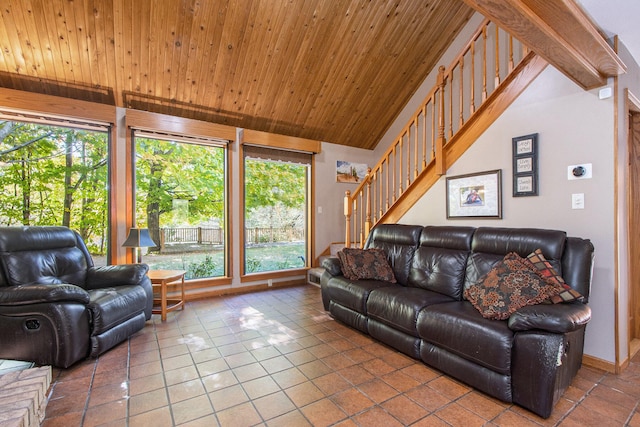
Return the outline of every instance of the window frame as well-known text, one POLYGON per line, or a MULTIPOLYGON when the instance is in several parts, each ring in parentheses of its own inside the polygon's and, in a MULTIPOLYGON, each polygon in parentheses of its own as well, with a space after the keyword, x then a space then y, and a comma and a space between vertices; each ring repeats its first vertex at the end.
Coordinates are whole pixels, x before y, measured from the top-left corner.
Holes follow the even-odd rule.
MULTIPOLYGON (((239 210, 240 222, 239 232, 240 258, 240 282, 255 282, 278 278, 283 278, 283 284, 288 284, 286 279, 306 275, 306 271, 311 268, 311 263, 315 256, 314 249, 315 235, 314 231, 315 215, 313 208, 315 204, 315 186, 313 180, 314 174, 315 158, 314 154, 320 152, 320 142, 298 138, 289 137, 281 135, 249 130, 245 129, 241 135, 239 147, 239 164, 242 169, 239 174, 239 189, 241 205, 239 210), (245 144, 286 151, 297 151, 311 154, 311 161, 308 169, 307 186, 306 219, 306 251, 307 257, 304 267, 292 269, 253 273, 245 273, 245 233, 244 229, 245 219, 245 193, 244 148, 245 144)), ((293 284, 298 281, 296 279, 292 279, 293 284)))
POLYGON ((0 104, 0 118, 12 121, 95 131, 105 132, 107 137, 106 149, 107 153, 107 177, 106 181, 107 189, 107 204, 106 265, 117 264, 118 258, 113 243, 117 241, 117 231, 114 223, 115 197, 111 188, 115 188, 115 166, 113 161, 116 144, 116 108, 100 104, 96 108, 92 102, 76 100, 66 100, 62 104, 56 96, 29 93, 7 89, 0 89, 2 100, 0 104), (82 111, 84 115, 77 115, 78 111, 82 111))
MULTIPOLYGON (((231 188, 232 184, 229 158, 230 154, 230 146, 235 140, 236 133, 235 128, 202 121, 128 109, 125 116, 127 145, 126 160, 127 187, 126 206, 127 230, 135 224, 135 190, 136 186, 135 177, 135 132, 163 135, 165 140, 174 136, 183 141, 224 140, 228 141, 224 156, 225 166, 225 239, 225 276, 206 278, 190 279, 185 282, 185 290, 208 288, 232 284, 233 270, 233 262, 231 254, 233 253, 233 240, 230 233, 230 226, 232 214, 230 199, 232 193, 231 188)), ((133 251, 127 248, 127 262, 133 262, 133 251)))

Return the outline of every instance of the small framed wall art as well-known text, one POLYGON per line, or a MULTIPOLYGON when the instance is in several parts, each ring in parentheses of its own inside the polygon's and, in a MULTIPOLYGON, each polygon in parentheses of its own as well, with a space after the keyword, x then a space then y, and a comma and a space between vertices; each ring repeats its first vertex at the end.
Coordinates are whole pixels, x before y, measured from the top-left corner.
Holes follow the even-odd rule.
POLYGON ((513 197, 538 196, 538 133, 512 138, 513 150, 513 197))
POLYGON ((342 161, 338 160, 336 163, 336 182, 343 183, 360 183, 366 176, 368 167, 367 164, 355 163, 346 161, 342 161))

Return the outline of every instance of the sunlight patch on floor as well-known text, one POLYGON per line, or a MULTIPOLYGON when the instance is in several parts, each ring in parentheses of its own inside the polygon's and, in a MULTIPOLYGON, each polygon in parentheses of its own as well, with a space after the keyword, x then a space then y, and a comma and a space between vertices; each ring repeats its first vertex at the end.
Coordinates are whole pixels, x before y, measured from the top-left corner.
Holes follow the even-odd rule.
POLYGON ((211 347, 211 345, 207 343, 205 339, 193 334, 189 334, 178 340, 179 343, 187 345, 193 351, 198 351, 206 349, 211 347))
POLYGON ((263 313, 252 307, 248 307, 241 310, 242 315, 240 318, 241 326, 243 329, 260 331, 269 330, 275 331, 266 338, 269 344, 273 345, 284 344, 290 342, 296 338, 299 334, 293 330, 278 321, 266 319, 263 313))

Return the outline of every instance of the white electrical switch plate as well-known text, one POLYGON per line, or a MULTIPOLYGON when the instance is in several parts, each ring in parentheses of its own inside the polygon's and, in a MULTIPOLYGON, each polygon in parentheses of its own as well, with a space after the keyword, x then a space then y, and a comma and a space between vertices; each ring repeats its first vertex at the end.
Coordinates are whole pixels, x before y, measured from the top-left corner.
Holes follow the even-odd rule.
POLYGON ((583 209, 585 208, 585 204, 584 193, 575 193, 573 194, 572 195, 572 209, 583 209))
POLYGON ((567 169, 567 176, 568 180, 588 179, 592 178, 592 163, 583 163, 585 164, 570 165, 567 169))

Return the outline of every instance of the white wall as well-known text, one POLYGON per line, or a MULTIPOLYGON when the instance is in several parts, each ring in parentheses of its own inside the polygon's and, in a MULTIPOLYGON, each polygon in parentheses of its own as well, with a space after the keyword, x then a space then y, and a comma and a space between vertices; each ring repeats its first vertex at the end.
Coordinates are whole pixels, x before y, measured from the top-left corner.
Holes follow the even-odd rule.
POLYGON ((614 319, 614 119, 613 98, 599 100, 598 90, 586 92, 552 67, 548 67, 514 103, 447 172, 448 176, 498 169, 502 169, 502 185, 503 219, 467 219, 447 220, 445 202, 445 176, 400 220, 409 224, 535 227, 565 230, 569 235, 591 239, 596 249, 595 269, 590 302, 593 313, 592 320, 587 328, 585 353, 610 362, 615 362, 614 319), (539 196, 512 198, 512 138, 538 132, 539 164, 539 196), (568 181, 567 176, 567 165, 593 163, 593 179, 568 181), (571 210, 571 197, 572 193, 585 193, 585 210, 571 210))
POLYGON ((367 164, 371 167, 377 162, 378 158, 372 150, 361 149, 323 142, 321 152, 315 156, 314 174, 315 184, 315 257, 319 256, 331 243, 344 241, 345 233, 345 221, 343 205, 343 199, 347 190, 353 192, 359 184, 336 183, 336 162, 340 160, 367 164))

